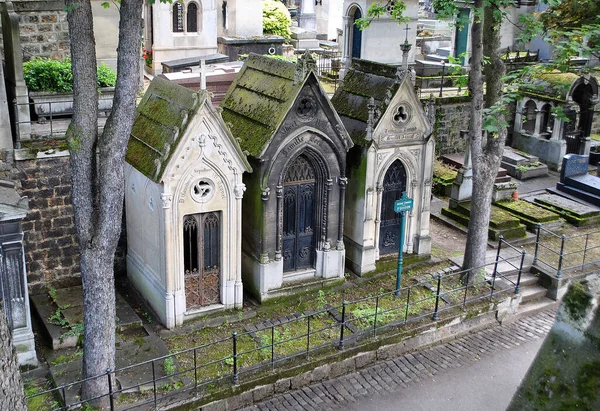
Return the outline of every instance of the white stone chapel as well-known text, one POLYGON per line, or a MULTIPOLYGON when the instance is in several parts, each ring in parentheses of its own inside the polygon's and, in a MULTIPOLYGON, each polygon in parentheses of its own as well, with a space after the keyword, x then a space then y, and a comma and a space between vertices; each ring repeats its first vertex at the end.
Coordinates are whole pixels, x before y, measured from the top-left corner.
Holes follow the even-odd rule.
POLYGON ((127 268, 130 281, 146 300, 166 327, 170 329, 180 325, 187 319, 216 310, 241 307, 243 298, 241 271, 241 204, 245 186, 242 182, 242 173, 252 171, 239 145, 225 126, 219 112, 213 107, 207 91, 195 92, 161 78, 154 78, 138 107, 127 151, 125 204, 127 227, 127 268))

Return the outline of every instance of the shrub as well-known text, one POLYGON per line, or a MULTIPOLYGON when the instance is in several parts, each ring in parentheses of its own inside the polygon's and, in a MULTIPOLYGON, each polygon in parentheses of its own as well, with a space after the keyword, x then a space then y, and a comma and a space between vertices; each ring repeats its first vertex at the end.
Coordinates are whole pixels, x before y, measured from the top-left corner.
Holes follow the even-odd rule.
POLYGON ((291 24, 291 20, 290 13, 282 2, 277 0, 265 0, 263 3, 263 34, 272 34, 284 37, 286 41, 289 41, 291 34, 290 28, 291 24))
MULTIPOLYGON (((23 64, 24 79, 29 90, 34 91, 71 92, 73 88, 73 80, 70 59, 58 60, 43 58, 35 58, 23 64)), ((97 75, 98 87, 113 87, 116 83, 116 73, 103 63, 98 68, 97 75)))

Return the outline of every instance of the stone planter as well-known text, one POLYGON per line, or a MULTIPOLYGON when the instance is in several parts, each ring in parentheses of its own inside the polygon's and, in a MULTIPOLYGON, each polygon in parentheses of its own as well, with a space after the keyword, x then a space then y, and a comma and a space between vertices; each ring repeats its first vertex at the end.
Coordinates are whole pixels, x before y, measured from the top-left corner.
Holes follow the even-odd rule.
MULTIPOLYGON (((70 116, 73 112, 73 93, 45 92, 29 92, 29 98, 33 103, 34 112, 42 119, 49 116, 70 116)), ((100 111, 110 112, 112 108, 114 93, 114 87, 99 88, 99 97, 98 106, 100 111)))

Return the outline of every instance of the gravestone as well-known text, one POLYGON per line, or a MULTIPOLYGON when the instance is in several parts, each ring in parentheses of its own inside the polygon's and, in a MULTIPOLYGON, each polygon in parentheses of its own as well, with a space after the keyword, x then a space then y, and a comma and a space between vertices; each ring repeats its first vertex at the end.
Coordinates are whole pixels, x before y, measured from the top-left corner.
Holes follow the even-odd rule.
MULTIPOLYGON (((452 186, 450 202, 450 208, 455 208, 458 202, 470 200, 472 194, 473 184, 473 177, 472 164, 470 152, 470 145, 465 143, 465 153, 463 166, 460 168, 452 186)), ((461 131, 463 138, 467 139, 467 131, 461 131)))
POLYGON ((563 157, 562 167, 560 179, 563 183, 565 178, 588 173, 588 166, 589 156, 570 154, 563 157))

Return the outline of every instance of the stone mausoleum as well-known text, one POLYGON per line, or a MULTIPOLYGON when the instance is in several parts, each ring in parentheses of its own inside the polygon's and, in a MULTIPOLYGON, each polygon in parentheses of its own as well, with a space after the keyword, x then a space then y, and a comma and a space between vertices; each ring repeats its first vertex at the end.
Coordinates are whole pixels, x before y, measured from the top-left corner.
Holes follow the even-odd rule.
POLYGON ((344 278, 345 251, 343 239, 346 179, 346 154, 353 144, 342 123, 314 74, 315 61, 306 53, 294 64, 251 54, 221 104, 224 119, 248 156, 254 172, 245 175, 246 192, 244 199, 242 258, 245 287, 261 301, 290 291, 289 286, 298 281, 310 282, 344 278))
POLYGON ((242 178, 243 173, 251 171, 245 156, 213 106, 206 91, 195 92, 161 78, 154 78, 138 107, 128 146, 126 172, 127 269, 129 279, 145 298, 167 328, 181 325, 185 319, 211 311, 242 306, 243 292, 241 273, 241 205, 245 188, 242 178))
POLYGON ((414 199, 414 208, 407 213, 404 246, 404 253, 430 254, 431 240, 429 233, 430 207, 435 143, 432 134, 432 126, 416 94, 407 69, 358 59, 354 59, 353 64, 332 99, 332 103, 353 140, 354 146, 348 154, 347 176, 348 180, 344 233, 347 263, 356 274, 363 274, 375 269, 375 262, 383 255, 398 253, 399 245, 400 217, 394 210, 394 202, 400 198, 403 192, 414 199))
POLYGON ((588 155, 590 148, 590 135, 592 127, 594 108, 598 101, 598 85, 596 79, 592 76, 587 75, 581 76, 573 73, 541 72, 527 79, 522 89, 523 97, 517 102, 513 138, 513 147, 538 157, 543 162, 551 169, 559 170, 562 164, 563 157, 567 154, 588 155), (557 116, 554 111, 560 107, 565 116, 557 116))

